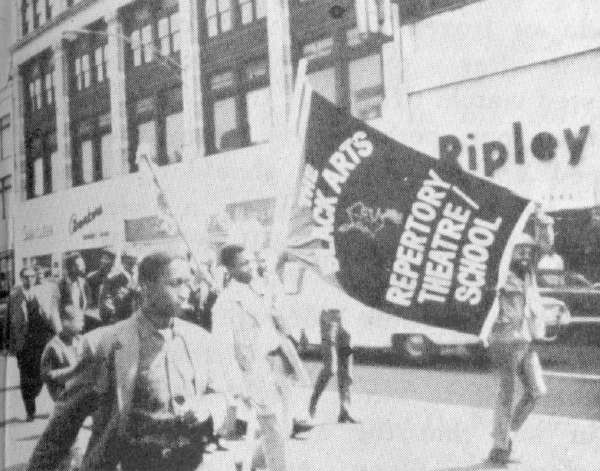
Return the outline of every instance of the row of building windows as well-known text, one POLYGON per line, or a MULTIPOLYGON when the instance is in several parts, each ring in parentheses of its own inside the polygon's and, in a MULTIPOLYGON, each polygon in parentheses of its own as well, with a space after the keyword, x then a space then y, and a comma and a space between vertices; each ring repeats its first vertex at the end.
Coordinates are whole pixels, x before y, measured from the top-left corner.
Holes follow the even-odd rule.
POLYGON ((78 56, 74 59, 74 74, 75 86, 78 91, 88 88, 94 83, 101 83, 108 79, 107 60, 107 45, 103 45, 94 49, 92 53, 85 53, 78 56))
POLYGON ((174 54, 180 50, 180 19, 178 11, 167 16, 160 18, 156 21, 142 26, 132 31, 130 38, 130 46, 132 53, 132 62, 135 67, 153 61, 157 52, 164 56, 174 54))
POLYGON ((55 99, 55 70, 51 70, 35 77, 30 78, 28 85, 29 102, 32 111, 39 110, 46 106, 54 105, 55 99))
POLYGON ((267 11, 267 0, 205 0, 205 12, 207 33, 208 37, 213 37, 231 30, 237 27, 249 24, 258 19, 266 17, 267 11))
MULTIPOLYGON (((267 0, 197 0, 202 1, 206 23, 206 34, 210 38, 248 24, 266 16, 267 0)), ((62 0, 21 0, 21 27, 23 36, 56 17, 59 12, 62 0)), ((409 17, 419 17, 459 5, 459 6, 476 0, 400 0, 409 17)), ((67 0, 66 4, 67 9, 83 0, 67 0)), ((299 3, 308 3, 316 0, 295 0, 299 3)), ((165 28, 170 27, 165 22, 165 28)), ((172 0, 171 3, 177 3, 172 0)))
MULTIPOLYGON (((63 0, 21 0, 21 23, 22 35, 24 36, 48 22, 57 16, 60 11, 60 7, 63 0)), ((83 0, 67 0, 66 6, 70 7, 83 0)))
MULTIPOLYGON (((152 149, 157 164, 165 165, 182 161, 184 142, 184 124, 181 79, 181 70, 173 68, 173 74, 158 73, 151 68, 139 67, 155 60, 165 63, 179 61, 180 37, 180 19, 177 0, 159 0, 152 2, 131 4, 123 14, 123 26, 129 45, 125 59, 125 75, 135 80, 126 80, 130 170, 135 171, 135 150, 142 144, 152 149)), ((206 153, 211 154, 269 141, 272 133, 271 93, 266 45, 262 45, 249 61, 230 60, 202 65, 206 153)), ((110 118, 110 92, 106 87, 93 94, 80 92, 108 80, 106 23, 100 20, 89 27, 92 34, 82 36, 69 44, 67 54, 71 79, 70 95, 72 164, 69 179, 75 185, 86 184, 106 178, 106 159, 114 159, 110 118)), ((333 36, 306 35, 294 48, 296 61, 299 55, 311 58, 308 77, 314 88, 339 106, 347 107, 355 116, 367 120, 380 118, 383 99, 383 86, 381 48, 376 43, 365 44, 356 29, 346 25, 345 34, 333 36)), ((35 134, 27 148, 27 185, 29 198, 51 192, 58 182, 64 179, 65 163, 59 162, 56 152, 56 121, 51 114, 42 124, 35 121, 36 110, 54 103, 54 68, 51 57, 44 56, 38 65, 33 64, 24 69, 25 90, 29 93, 29 117, 34 123, 24 126, 28 135, 35 134)), ((223 32, 238 25, 247 24, 266 15, 266 0, 205 0, 205 11, 208 37, 212 31, 223 32)), ((245 44, 244 36, 239 36, 236 47, 245 44)))

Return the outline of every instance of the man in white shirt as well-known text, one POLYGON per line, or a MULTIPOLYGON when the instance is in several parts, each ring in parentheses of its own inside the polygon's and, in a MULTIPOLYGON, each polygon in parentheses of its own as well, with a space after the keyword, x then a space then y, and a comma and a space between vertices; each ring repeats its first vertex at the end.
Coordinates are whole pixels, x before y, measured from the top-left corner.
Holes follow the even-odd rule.
MULTIPOLYGON (((260 430, 262 450, 269 471, 285 471, 288 467, 287 461, 286 442, 291 425, 286 398, 288 396, 286 372, 289 367, 281 345, 281 335, 276 329, 270 304, 261 290, 253 283, 255 270, 249 255, 243 247, 231 244, 223 249, 221 255, 221 262, 228 269, 231 279, 218 298, 213 308, 213 336, 220 349, 229 391, 235 392, 254 412, 260 430)), ((248 439, 251 447, 243 465, 249 469, 252 461, 258 459, 253 446, 253 438, 249 432, 248 439)))

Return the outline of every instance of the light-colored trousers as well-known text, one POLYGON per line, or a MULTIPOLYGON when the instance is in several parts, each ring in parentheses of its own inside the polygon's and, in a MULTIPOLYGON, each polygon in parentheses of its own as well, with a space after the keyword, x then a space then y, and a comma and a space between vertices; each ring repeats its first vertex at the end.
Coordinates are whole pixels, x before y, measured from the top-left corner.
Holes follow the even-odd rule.
POLYGON ((265 464, 269 471, 286 471, 290 469, 287 457, 287 443, 292 427, 292 419, 289 409, 289 401, 291 392, 289 381, 285 374, 279 357, 269 357, 271 365, 276 393, 279 400, 266 406, 255 404, 249 422, 245 442, 245 450, 243 458, 243 471, 248 471, 257 466, 265 464))
POLYGON ((533 410, 538 399, 547 393, 547 389, 543 377, 543 373, 538 356, 530 343, 497 343, 490 346, 492 358, 499 368, 500 380, 500 387, 494 414, 494 423, 492 435, 495 447, 508 450, 510 438, 510 432, 519 430, 533 410), (515 393, 517 378, 521 381, 523 388, 523 395, 515 407, 515 393))

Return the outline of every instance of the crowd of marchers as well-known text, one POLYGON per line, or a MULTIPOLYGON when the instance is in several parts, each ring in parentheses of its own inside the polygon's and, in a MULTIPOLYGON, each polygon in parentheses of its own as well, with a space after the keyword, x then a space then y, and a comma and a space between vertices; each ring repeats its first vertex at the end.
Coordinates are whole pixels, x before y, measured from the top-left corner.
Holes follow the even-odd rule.
MULTIPOLYGON (((85 276, 85 264, 80 254, 70 254, 65 261, 64 277, 56 282, 41 279, 36 271, 25 267, 20 273, 21 284, 12 291, 9 306, 9 345, 18 362, 21 392, 28 422, 36 419, 36 399, 45 384, 55 404, 53 413, 30 458, 28 470, 111 470, 132 471, 213 469, 205 459, 206 452, 228 454, 231 470, 267 469, 271 471, 294 469, 288 453, 289 439, 312 429, 317 403, 330 378, 337 373, 340 400, 339 423, 357 423, 350 409, 352 347, 341 311, 334 306, 321 312, 322 356, 324 364, 308 401, 298 400, 311 382, 292 341, 280 305, 282 291, 275 269, 271 273, 261 256, 238 245, 228 245, 220 252, 220 263, 227 273, 219 284, 208 270, 199 268, 190 255, 158 250, 140 259, 126 252, 117 260, 107 252, 98 271, 85 276), (78 437, 85 421, 91 421, 92 432, 84 451, 77 448, 78 437), (228 453, 226 440, 241 440, 243 445, 228 453), (91 306, 97 307, 97 319, 86 315, 91 306)), ((514 247, 509 275, 498 291, 499 315, 490 336, 491 351, 500 366, 501 384, 494 417, 493 446, 488 459, 496 463, 509 463, 515 434, 546 390, 538 357, 534 350, 536 309, 541 309, 532 271, 540 254, 538 242, 523 236, 514 247), (515 407, 516 379, 523 383, 524 395, 515 407)))

